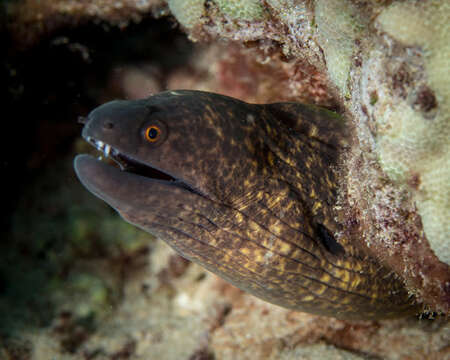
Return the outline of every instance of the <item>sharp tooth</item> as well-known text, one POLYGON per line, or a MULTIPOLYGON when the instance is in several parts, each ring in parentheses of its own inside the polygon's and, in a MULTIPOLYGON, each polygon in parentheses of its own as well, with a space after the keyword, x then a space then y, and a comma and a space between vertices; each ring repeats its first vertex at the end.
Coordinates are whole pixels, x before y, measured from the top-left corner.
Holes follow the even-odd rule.
POLYGON ((105 143, 104 152, 104 156, 107 158, 109 155, 111 149, 110 145, 106 144, 105 143))

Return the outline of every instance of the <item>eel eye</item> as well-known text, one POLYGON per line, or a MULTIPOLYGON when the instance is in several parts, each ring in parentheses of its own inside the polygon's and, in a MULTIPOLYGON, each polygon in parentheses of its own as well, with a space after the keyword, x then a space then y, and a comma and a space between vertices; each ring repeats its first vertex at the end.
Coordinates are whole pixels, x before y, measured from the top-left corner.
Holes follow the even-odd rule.
POLYGON ((160 137, 161 135, 161 130, 158 126, 154 125, 149 125, 145 131, 145 136, 146 140, 152 143, 156 142, 160 137))

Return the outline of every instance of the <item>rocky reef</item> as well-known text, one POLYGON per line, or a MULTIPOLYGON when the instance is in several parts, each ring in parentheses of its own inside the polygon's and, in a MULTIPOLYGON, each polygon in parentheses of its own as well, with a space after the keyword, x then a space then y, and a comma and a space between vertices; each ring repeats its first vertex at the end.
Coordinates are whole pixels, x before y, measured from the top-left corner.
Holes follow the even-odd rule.
POLYGON ((2 2, 2 36, 8 48, 1 67, 9 110, 19 121, 7 123, 7 133, 16 134, 2 144, 3 168, 9 189, 3 202, 9 213, 4 219, 0 281, 0 358, 11 359, 255 359, 337 358, 446 359, 449 355, 450 332, 447 320, 450 304, 450 278, 449 110, 450 6, 444 1, 276 0, 258 1, 150 0, 84 1, 58 0, 2 2), (74 154, 85 148, 75 120, 99 104, 114 98, 139 98, 166 89, 184 88, 214 91, 252 102, 299 101, 313 103, 341 112, 351 124, 353 143, 342 167, 340 202, 335 205, 346 231, 334 235, 359 239, 359 246, 395 272, 431 313, 430 317, 373 322, 348 322, 285 310, 253 298, 174 254, 166 245, 123 223, 115 214, 84 191, 76 181, 69 165, 74 154), (17 148, 18 134, 22 134, 21 146, 17 148), (25 123, 30 131, 22 132, 25 123))

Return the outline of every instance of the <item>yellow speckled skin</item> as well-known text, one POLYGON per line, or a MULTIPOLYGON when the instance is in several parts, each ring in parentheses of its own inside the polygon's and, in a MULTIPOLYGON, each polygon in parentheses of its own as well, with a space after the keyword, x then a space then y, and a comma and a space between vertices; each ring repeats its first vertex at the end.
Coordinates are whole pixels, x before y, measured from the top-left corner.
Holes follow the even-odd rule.
POLYGON ((259 105, 248 104, 225 96, 197 91, 168 91, 143 100, 111 102, 96 109, 88 117, 82 136, 98 147, 109 144, 112 156, 128 166, 130 171, 122 171, 83 154, 75 159, 75 169, 82 183, 92 192, 115 208, 124 219, 160 237, 186 258, 198 263, 237 286, 265 300, 287 308, 346 319, 374 319, 400 316, 417 312, 418 306, 395 275, 372 259, 359 253, 352 245, 351 239, 340 239, 338 243, 334 237, 341 229, 334 210, 338 190, 336 169, 347 143, 348 130, 339 116, 325 109, 294 103, 259 105), (144 167, 157 169, 171 176, 172 180, 158 179, 156 175, 144 174, 136 169, 144 167), (147 127, 156 125, 160 131, 157 141, 150 143, 144 136, 147 127))

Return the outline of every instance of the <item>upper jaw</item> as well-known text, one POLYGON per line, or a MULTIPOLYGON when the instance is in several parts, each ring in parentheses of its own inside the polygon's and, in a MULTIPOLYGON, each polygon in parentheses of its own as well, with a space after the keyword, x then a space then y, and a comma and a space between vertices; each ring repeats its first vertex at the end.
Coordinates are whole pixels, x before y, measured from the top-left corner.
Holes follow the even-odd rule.
POLYGON ((111 154, 113 156, 118 154, 119 152, 108 144, 101 141, 102 140, 97 140, 92 137, 88 136, 87 135, 86 140, 100 151, 103 152, 104 156, 107 157, 111 154))

